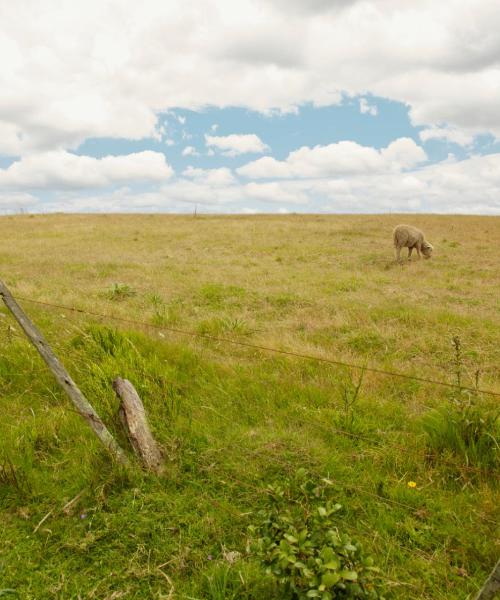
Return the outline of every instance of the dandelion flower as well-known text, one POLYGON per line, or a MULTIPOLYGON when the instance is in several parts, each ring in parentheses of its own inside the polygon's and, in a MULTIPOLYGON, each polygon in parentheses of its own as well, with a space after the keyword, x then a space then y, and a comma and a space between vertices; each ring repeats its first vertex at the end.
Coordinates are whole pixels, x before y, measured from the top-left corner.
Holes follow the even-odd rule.
POLYGON ((410 488, 416 488, 417 485, 416 482, 412 481, 408 481, 407 486, 410 488))

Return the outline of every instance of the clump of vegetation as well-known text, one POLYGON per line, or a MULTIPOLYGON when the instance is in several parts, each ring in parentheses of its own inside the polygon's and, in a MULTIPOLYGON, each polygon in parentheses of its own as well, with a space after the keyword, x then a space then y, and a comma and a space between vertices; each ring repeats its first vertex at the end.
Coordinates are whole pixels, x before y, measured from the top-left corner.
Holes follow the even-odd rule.
POLYGON ((202 321, 197 327, 197 332, 202 335, 211 335, 216 336, 230 333, 240 335, 248 335, 252 332, 247 323, 244 319, 236 317, 232 318, 226 317, 228 318, 216 318, 202 321))
POLYGON ((463 467, 464 473, 468 473, 468 469, 475 469, 492 472, 500 468, 500 455, 498 411, 494 412, 481 404, 473 397, 463 393, 451 400, 449 405, 438 408, 427 415, 424 420, 423 427, 427 435, 427 444, 432 456, 444 457, 455 463, 459 469, 463 467))
POLYGON ((305 470, 300 469, 294 479, 268 486, 269 502, 268 507, 259 513, 260 519, 258 525, 250 528, 251 533, 257 538, 254 545, 256 553, 266 568, 267 574, 273 576, 288 598, 303 600, 313 598, 328 600, 335 598, 360 598, 371 599, 382 598, 377 580, 378 569, 371 557, 365 555, 360 544, 341 531, 342 521, 341 514, 342 506, 332 500, 332 483, 324 478, 319 483, 310 478, 305 470))
POLYGON ((126 284, 119 283, 115 283, 106 295, 109 299, 115 301, 119 301, 124 300, 131 297, 133 297, 138 293, 132 288, 126 284))
POLYGON ((245 296, 246 292, 244 288, 232 285, 224 285, 215 283, 204 284, 199 290, 198 295, 199 300, 205 305, 214 308, 221 308, 228 304, 233 304, 237 303, 245 296))
POLYGON ((168 326, 176 324, 180 321, 180 313, 181 303, 176 300, 167 304, 164 301, 158 294, 153 294, 148 298, 154 310, 154 314, 152 318, 152 323, 157 326, 168 326))
MULTIPOLYGON (((432 457, 443 457, 447 459, 470 477, 468 470, 494 471, 500 467, 499 421, 500 411, 490 408, 481 401, 479 394, 461 389, 462 379, 463 363, 460 337, 454 336, 453 343, 455 351, 454 362, 457 390, 448 405, 442 406, 428 414, 424 419, 423 428, 427 435, 427 445, 432 457)), ((476 390, 479 386, 479 371, 476 371, 475 382, 476 390)))

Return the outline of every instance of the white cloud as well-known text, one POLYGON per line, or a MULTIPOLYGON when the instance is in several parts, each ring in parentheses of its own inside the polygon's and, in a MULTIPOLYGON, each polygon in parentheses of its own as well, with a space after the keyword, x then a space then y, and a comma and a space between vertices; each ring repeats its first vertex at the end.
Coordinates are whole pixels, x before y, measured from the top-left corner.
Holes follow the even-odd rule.
POLYGON ((62 151, 50 151, 24 157, 20 160, 13 163, 6 169, 0 169, 0 188, 12 189, 21 188, 44 188, 55 189, 105 187, 116 183, 142 181, 163 182, 173 175, 173 171, 166 161, 164 155, 156 152, 148 151, 119 156, 106 156, 100 159, 78 155, 62 151))
POLYGON ((249 153, 262 153, 270 148, 255 134, 233 134, 226 136, 211 136, 206 134, 205 136, 206 146, 220 150, 225 156, 234 156, 249 153))
POLYGON ((183 176, 209 185, 225 186, 235 183, 235 179, 230 169, 226 168, 208 169, 202 169, 189 166, 182 173, 183 176))
MULTIPOLYGON (((112 192, 89 196, 86 192, 70 191, 58 194, 50 202, 37 203, 37 208, 47 211, 74 211, 115 212, 126 211, 191 212, 196 204, 211 212, 273 212, 280 209, 309 212, 423 212, 500 214, 500 153, 483 156, 479 156, 459 161, 445 161, 406 172, 387 170, 370 174, 352 173, 333 178, 283 179, 263 183, 238 181, 228 170, 220 169, 208 170, 187 168, 181 177, 163 184, 154 192, 139 192, 124 188, 112 192)), ((32 209, 32 197, 22 199, 32 209)), ((11 201, 5 204, 9 210, 17 210, 11 201)))
POLYGON ((420 131, 419 136, 422 141, 425 142, 433 139, 446 140, 465 147, 472 145, 474 141, 474 135, 471 134, 459 129, 447 126, 433 126, 420 131))
POLYGON ((378 109, 376 105, 370 105, 366 99, 367 98, 360 98, 359 100, 360 112, 363 114, 368 114, 372 116, 376 116, 378 113, 378 109))
POLYGON ((199 156, 199 152, 192 146, 187 146, 183 149, 182 154, 182 156, 199 156))
POLYGON ((400 138, 392 142, 384 149, 380 151, 381 156, 385 159, 386 163, 394 170, 408 169, 416 166, 426 161, 427 156, 423 148, 415 143, 413 139, 404 137, 406 138, 400 138))
POLYGON ((166 128, 164 124, 162 125, 157 125, 152 135, 152 138, 159 142, 163 141, 162 140, 166 135, 166 128))
POLYGON ((38 203, 38 198, 28 193, 20 192, 0 192, 0 212, 10 211, 17 212, 36 207, 38 203))
MULTIPOLYGON (((175 110, 238 106, 271 114, 296 111, 299 104, 328 105, 359 96, 359 111, 373 116, 377 108, 370 100, 375 95, 406 103, 413 124, 422 128, 420 140, 446 139, 470 150, 476 135, 487 132, 500 139, 500 13, 497 0, 450 0, 446 2, 379 0, 238 0, 194 0, 178 8, 177 3, 148 0, 141 2, 105 0, 70 2, 26 0, 20 3, 0 2, 0 54, 3 58, 0 74, 0 155, 22 158, 0 172, 1 203, 31 203, 34 198, 22 190, 41 188, 55 196, 45 206, 94 206, 110 197, 109 206, 152 207, 168 210, 181 209, 194 198, 202 199, 207 207, 266 206, 276 200, 291 206, 297 201, 301 207, 318 208, 319 197, 335 210, 342 206, 377 210, 383 206, 466 210, 499 211, 498 154, 459 161, 452 157, 435 166, 427 165, 424 151, 413 140, 402 138, 380 150, 347 141, 329 145, 300 148, 281 161, 267 155, 238 169, 236 174, 273 181, 240 183, 231 171, 186 169, 182 178, 168 180, 173 171, 161 153, 149 152, 100 159, 68 153, 88 138, 154 139, 169 146, 174 142, 159 115, 169 113, 180 130, 186 121, 175 110), (117 195, 106 187, 141 181, 162 183, 157 192, 137 193, 124 189, 117 195), (107 190, 91 197, 84 191, 57 198, 53 190, 92 187, 107 190)), ((206 138, 208 156, 266 152, 267 146, 256 134, 216 136, 217 126, 213 123, 206 138)), ((180 131, 184 144, 192 144, 190 132, 180 131)), ((194 146, 185 146, 183 156, 196 156, 194 146)))
POLYGON ((39 1, 27 0, 21 3, 3 2, 0 7, 0 54, 3 58, 0 74, 0 153, 22 155, 26 152, 73 148, 89 137, 114 137, 136 139, 154 136, 158 113, 178 107, 241 106, 268 112, 273 109, 292 110, 299 104, 309 102, 319 105, 340 102, 342 91, 352 95, 369 93, 408 103, 414 124, 425 126, 446 124, 470 136, 487 131, 500 138, 500 13, 497 0, 449 0, 438 5, 430 0, 399 2, 392 0, 286 2, 282 0, 264 1, 194 0, 179 9, 177 3, 146 0, 142 2, 89 0, 83 3, 46 0, 41 10, 39 1))
POLYGON ((351 141, 343 141, 325 146, 316 146, 312 148, 305 146, 295 151, 291 152, 285 161, 279 161, 271 157, 265 157, 249 163, 237 169, 237 173, 246 177, 259 178, 286 178, 301 177, 308 178, 331 177, 353 174, 365 174, 376 173, 388 170, 394 170, 398 171, 412 167, 425 161, 427 157, 423 149, 410 138, 401 138, 391 143, 388 147, 379 151, 374 148, 361 145, 351 141))

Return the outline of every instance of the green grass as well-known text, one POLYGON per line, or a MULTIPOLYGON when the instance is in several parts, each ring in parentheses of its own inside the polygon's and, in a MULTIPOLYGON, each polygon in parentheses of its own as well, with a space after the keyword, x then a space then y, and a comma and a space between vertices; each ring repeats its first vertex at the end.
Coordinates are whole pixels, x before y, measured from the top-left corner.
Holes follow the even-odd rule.
MULTIPOLYGON (((387 378, 366 371, 358 392, 359 372, 314 362, 112 322, 22 302, 119 442, 129 450, 116 417, 117 403, 110 384, 117 375, 131 380, 144 401, 154 435, 166 452, 166 476, 149 476, 137 467, 126 471, 112 463, 5 310, 0 308, 0 519, 3 527, 0 554, 0 590, 13 589, 22 599, 73 598, 277 599, 283 597, 250 550, 250 530, 267 501, 266 486, 306 468, 315 478, 328 477, 335 483, 335 500, 343 506, 338 526, 375 557, 387 598, 473 598, 498 556, 498 466, 489 463, 477 470, 460 469, 460 452, 429 454, 427 419, 451 406, 454 392, 423 383, 387 378), (339 434, 340 425, 356 437, 339 434)), ((455 370, 452 336, 458 334, 462 342, 463 384, 472 386, 476 369, 481 369, 480 386, 499 390, 499 268, 488 249, 477 249, 486 229, 495 236, 500 219, 418 217, 431 240, 449 239, 430 261, 396 267, 391 259, 390 230, 397 217, 287 217, 223 218, 54 216, 0 219, 0 256, 10 255, 1 275, 14 294, 189 330, 453 381, 455 370), (452 284, 454 296, 478 302, 472 307, 444 301, 452 284), (109 295, 117 280, 136 294, 109 295), (463 269, 471 283, 463 286, 463 269)), ((496 406, 486 396, 475 399, 481 411, 496 406)))

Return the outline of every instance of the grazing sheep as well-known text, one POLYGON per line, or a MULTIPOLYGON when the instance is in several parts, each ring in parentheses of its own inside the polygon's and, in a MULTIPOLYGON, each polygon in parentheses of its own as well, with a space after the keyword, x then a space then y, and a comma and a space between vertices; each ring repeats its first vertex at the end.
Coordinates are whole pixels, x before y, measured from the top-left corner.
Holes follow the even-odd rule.
POLYGON ((408 247, 408 259, 409 261, 414 248, 416 249, 419 260, 422 252, 425 259, 431 258, 433 247, 430 243, 426 241, 423 232, 413 226, 405 225, 398 225, 394 230, 393 234, 394 244, 397 256, 397 261, 400 262, 400 254, 403 247, 408 247))

